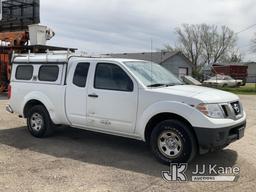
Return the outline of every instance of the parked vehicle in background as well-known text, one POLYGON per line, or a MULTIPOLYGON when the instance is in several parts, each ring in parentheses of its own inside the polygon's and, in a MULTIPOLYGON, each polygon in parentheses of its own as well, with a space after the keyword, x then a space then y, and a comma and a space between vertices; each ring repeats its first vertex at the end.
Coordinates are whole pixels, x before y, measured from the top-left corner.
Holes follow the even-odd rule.
POLYGON ((187 83, 185 84, 194 85, 200 86, 203 84, 196 79, 191 76, 183 76, 182 81, 183 79, 183 82, 187 83))
POLYGON ((242 80, 243 83, 240 85, 245 85, 247 81, 248 73, 247 68, 248 70, 248 66, 240 64, 240 65, 231 64, 229 65, 219 65, 215 64, 214 66, 213 64, 213 73, 216 74, 226 75, 231 77, 236 80, 242 80))
POLYGON ((217 75, 213 77, 212 77, 209 79, 204 81, 203 84, 208 86, 212 86, 227 87, 237 87, 242 85, 243 83, 243 81, 241 80, 236 80, 230 77, 231 76, 221 75, 217 75))
POLYGON ((212 150, 221 149, 233 142, 243 137, 246 124, 246 115, 238 96, 231 93, 209 88, 183 84, 180 80, 161 65, 146 61, 130 59, 98 58, 88 58, 84 57, 53 54, 44 54, 40 55, 28 55, 16 56, 12 64, 12 70, 11 83, 9 89, 9 103, 7 110, 27 119, 28 130, 33 136, 41 138, 51 134, 56 125, 64 125, 99 132, 142 140, 149 144, 156 158, 164 163, 188 162, 198 153, 205 153, 212 150))

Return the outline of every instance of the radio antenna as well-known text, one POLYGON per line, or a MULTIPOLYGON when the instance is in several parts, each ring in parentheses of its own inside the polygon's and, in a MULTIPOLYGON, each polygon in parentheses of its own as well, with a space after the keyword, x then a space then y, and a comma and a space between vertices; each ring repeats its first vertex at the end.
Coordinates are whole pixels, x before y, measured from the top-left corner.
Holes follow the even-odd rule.
POLYGON ((151 74, 151 86, 153 83, 153 75, 152 68, 153 60, 152 62, 153 58, 153 51, 152 53, 153 49, 153 42, 152 37, 150 41, 151 43, 150 47, 151 46, 150 50, 151 48, 150 54, 151 60, 150 58, 151 62, 150 66, 151 74))

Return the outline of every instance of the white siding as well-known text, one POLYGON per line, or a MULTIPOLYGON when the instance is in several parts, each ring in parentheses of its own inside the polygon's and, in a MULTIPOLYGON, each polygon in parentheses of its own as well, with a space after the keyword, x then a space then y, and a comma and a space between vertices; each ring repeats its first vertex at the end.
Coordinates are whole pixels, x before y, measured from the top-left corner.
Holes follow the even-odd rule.
POLYGON ((247 82, 250 83, 256 83, 256 63, 251 63, 247 64, 248 66, 248 75, 247 82))

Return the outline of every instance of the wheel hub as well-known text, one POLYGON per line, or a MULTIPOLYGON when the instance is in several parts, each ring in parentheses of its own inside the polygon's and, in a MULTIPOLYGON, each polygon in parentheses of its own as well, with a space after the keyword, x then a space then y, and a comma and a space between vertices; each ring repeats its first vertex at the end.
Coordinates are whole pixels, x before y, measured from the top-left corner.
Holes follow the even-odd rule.
POLYGON ((158 140, 158 147, 161 153, 168 158, 174 158, 180 155, 183 148, 182 142, 180 136, 176 133, 172 131, 166 131, 162 133, 161 133, 158 140))
POLYGON ((168 138, 166 141, 166 145, 171 149, 175 149, 177 146, 177 141, 176 143, 175 139, 171 138, 168 138))
POLYGON ((38 114, 39 113, 34 113, 31 117, 30 121, 31 127, 34 131, 40 131, 43 127, 44 124, 42 115, 38 114))

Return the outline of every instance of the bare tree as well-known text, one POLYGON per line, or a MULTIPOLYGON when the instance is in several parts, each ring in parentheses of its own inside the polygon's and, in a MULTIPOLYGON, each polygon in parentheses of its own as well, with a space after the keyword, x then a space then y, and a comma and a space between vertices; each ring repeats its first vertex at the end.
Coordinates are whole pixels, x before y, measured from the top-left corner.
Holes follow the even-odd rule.
POLYGON ((238 63, 242 61, 243 60, 243 56, 238 49, 234 49, 234 50, 229 51, 227 54, 223 55, 220 59, 221 62, 228 63, 238 63))
POLYGON ((182 28, 178 28, 177 27, 176 32, 178 36, 178 44, 177 49, 181 50, 191 61, 195 67, 198 65, 200 54, 202 51, 202 44, 200 38, 200 26, 198 25, 192 25, 184 24, 183 23, 182 28))
POLYGON ((176 28, 176 33, 178 37, 178 49, 180 50, 190 59, 194 66, 196 68, 206 64, 212 64, 221 61, 225 58, 225 59, 229 58, 235 47, 236 41, 237 40, 234 32, 226 26, 222 26, 219 30, 216 25, 209 25, 205 24, 195 25, 183 24, 181 28, 176 28))
POLYGON ((175 48, 168 44, 165 44, 164 47, 164 49, 160 51, 167 51, 171 52, 175 51, 175 48))
POLYGON ((200 62, 209 64, 214 57, 214 50, 217 43, 217 41, 216 39, 218 38, 217 26, 212 26, 204 24, 202 24, 200 28, 201 28, 201 40, 203 48, 201 53, 202 61, 200 62))

